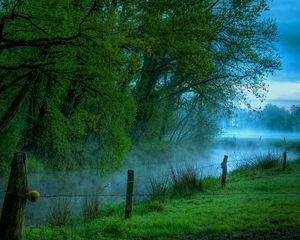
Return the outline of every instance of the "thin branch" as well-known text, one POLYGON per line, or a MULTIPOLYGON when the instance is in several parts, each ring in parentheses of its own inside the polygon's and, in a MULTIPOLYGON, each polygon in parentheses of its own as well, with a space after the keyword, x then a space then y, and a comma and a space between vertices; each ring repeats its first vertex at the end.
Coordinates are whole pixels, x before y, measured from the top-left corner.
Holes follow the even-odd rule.
POLYGON ((11 20, 17 17, 24 19, 30 22, 34 27, 38 29, 44 33, 48 33, 46 31, 34 23, 31 19, 33 17, 28 17, 16 14, 15 11, 17 7, 20 4, 18 0, 12 11, 10 16, 3 16, 0 21, 0 40, 4 43, 0 45, 0 50, 9 49, 17 47, 34 47, 56 45, 66 45, 68 44, 77 46, 79 44, 72 43, 70 42, 81 37, 92 41, 92 37, 87 36, 87 35, 82 33, 82 26, 95 9, 98 7, 97 1, 95 0, 92 6, 88 12, 83 18, 79 25, 78 32, 72 36, 68 37, 63 37, 59 36, 52 38, 41 38, 30 40, 19 39, 19 40, 8 39, 3 36, 3 33, 6 20, 11 20))
POLYGON ((19 76, 8 84, 6 85, 1 86, 0 89, 0 94, 12 87, 13 87, 18 83, 31 75, 33 73, 29 72, 23 75, 19 76))
POLYGON ((30 16, 24 16, 17 14, 15 14, 16 17, 27 20, 29 23, 37 29, 46 34, 47 34, 46 30, 40 27, 32 21, 32 17, 30 16))
POLYGON ((42 38, 31 40, 20 40, 14 41, 16 40, 11 40, 5 39, 5 44, 0 45, 0 50, 9 49, 17 47, 31 47, 50 46, 65 45, 69 44, 72 45, 76 45, 75 43, 71 43, 71 41, 76 39, 80 37, 81 35, 81 33, 77 33, 76 35, 68 37, 57 37, 49 39, 50 38, 42 38))
POLYGON ((93 4, 91 8, 87 14, 86 14, 82 20, 79 25, 78 33, 80 33, 82 30, 82 26, 85 22, 87 19, 98 6, 97 4, 97 0, 94 0, 93 4))
POLYGON ((32 64, 28 64, 24 63, 16 66, 6 66, 0 65, 0 69, 5 70, 12 71, 12 70, 29 69, 35 69, 46 66, 56 64, 53 62, 49 62, 51 63, 44 63, 32 64))
POLYGON ((209 9, 213 9, 218 3, 220 0, 216 0, 209 8, 209 9))
POLYGON ((15 12, 17 7, 20 6, 21 2, 20 0, 17 0, 15 4, 12 9, 10 16, 4 16, 6 15, 2 16, 2 17, 0 21, 0 39, 2 39, 3 35, 4 28, 6 20, 11 20, 15 18, 15 12))

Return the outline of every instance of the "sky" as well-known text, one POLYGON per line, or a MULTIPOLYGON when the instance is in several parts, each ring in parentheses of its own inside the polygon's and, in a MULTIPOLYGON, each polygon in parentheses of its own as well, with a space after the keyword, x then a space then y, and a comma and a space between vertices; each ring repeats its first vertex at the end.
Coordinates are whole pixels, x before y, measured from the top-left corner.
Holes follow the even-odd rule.
POLYGON ((268 16, 272 18, 277 22, 279 34, 279 41, 276 45, 280 53, 282 65, 281 70, 274 73, 274 75, 269 77, 268 83, 270 87, 265 104, 270 103, 288 108, 294 104, 300 104, 300 0, 269 0, 270 11, 268 12, 268 16))

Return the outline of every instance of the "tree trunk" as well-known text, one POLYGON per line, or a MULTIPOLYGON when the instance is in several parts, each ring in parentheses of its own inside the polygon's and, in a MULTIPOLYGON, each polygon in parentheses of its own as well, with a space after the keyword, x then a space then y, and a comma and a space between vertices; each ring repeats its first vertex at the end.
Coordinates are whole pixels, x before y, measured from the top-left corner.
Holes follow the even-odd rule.
MULTIPOLYGON (((70 118, 73 114, 80 103, 82 99, 84 91, 85 90, 81 89, 78 83, 79 82, 75 80, 73 81, 72 82, 70 87, 69 87, 67 95, 63 105, 61 109, 61 111, 64 115, 65 117, 70 118)), ((80 77, 79 75, 78 77, 80 77)))
POLYGON ((135 96, 138 107, 137 112, 135 124, 131 132, 131 138, 133 143, 137 144, 145 132, 147 127, 147 124, 151 118, 154 112, 156 96, 154 88, 160 76, 160 72, 157 69, 157 61, 147 57, 144 58, 143 70, 141 78, 136 87, 135 92, 135 96))

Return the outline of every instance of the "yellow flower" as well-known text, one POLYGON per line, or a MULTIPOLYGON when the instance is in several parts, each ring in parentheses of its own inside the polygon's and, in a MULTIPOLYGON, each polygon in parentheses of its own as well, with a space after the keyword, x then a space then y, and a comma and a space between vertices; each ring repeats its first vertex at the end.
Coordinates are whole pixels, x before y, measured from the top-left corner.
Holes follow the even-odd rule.
POLYGON ((32 202, 37 202, 38 201, 40 197, 40 193, 37 191, 30 191, 28 194, 28 200, 32 202))

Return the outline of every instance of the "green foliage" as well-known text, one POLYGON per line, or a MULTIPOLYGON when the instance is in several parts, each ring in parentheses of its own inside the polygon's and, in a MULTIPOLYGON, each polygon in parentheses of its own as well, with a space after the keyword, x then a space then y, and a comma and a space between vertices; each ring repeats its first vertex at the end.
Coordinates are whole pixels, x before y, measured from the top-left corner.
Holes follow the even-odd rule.
POLYGON ((0 139, 9 138, 9 146, 1 154, 0 171, 7 169, 12 153, 18 149, 32 152, 50 168, 62 170, 84 167, 93 167, 103 171, 113 170, 122 166, 123 160, 133 144, 148 142, 168 142, 201 145, 210 141, 218 130, 216 124, 218 117, 215 113, 230 109, 237 102, 247 104, 246 91, 261 99, 266 88, 264 80, 267 76, 279 67, 278 57, 273 45, 277 35, 275 23, 262 17, 267 8, 266 0, 248 1, 239 5, 218 0, 214 6, 210 0, 202 1, 192 0, 187 3, 183 1, 118 1, 114 2, 54 0, 47 1, 17 0, 1 2, 0 16, 3 20, 0 35, 1 50, 0 63, 1 82, 0 87, 0 139))
POLYGON ((67 120, 59 110, 55 107, 53 103, 49 102, 47 103, 48 109, 46 115, 40 127, 42 128, 41 135, 37 136, 36 143, 36 151, 40 157, 48 159, 48 164, 51 168, 56 169, 62 169, 66 168, 69 169, 71 168, 70 164, 75 163, 71 161, 70 144, 68 140, 68 127, 67 120))
POLYGON ((24 112, 21 112, 12 122, 10 126, 8 128, 1 132, 0 136, 0 173, 9 173, 13 156, 16 151, 21 150, 21 146, 19 145, 19 141, 22 137, 22 133, 25 127, 25 125, 23 121, 24 117, 24 112))
POLYGON ((29 173, 36 172, 41 172, 45 170, 45 165, 44 167, 43 161, 42 161, 36 157, 37 156, 31 154, 27 154, 27 169, 29 173))
MULTIPOLYGON (((0 60, 0 69, 4 77, 0 89, 5 89, 0 95, 2 116, 20 89, 19 85, 13 84, 17 78, 21 85, 31 84, 26 93, 28 97, 19 102, 17 108, 23 107, 25 117, 19 123, 27 129, 17 137, 12 139, 17 143, 11 143, 12 153, 16 148, 16 144, 21 143, 21 148, 32 151, 45 162, 48 167, 61 170, 79 167, 93 166, 103 170, 119 167, 130 146, 128 130, 134 119, 135 109, 135 104, 127 92, 122 90, 120 86, 128 77, 127 69, 136 64, 136 56, 125 55, 121 47, 127 39, 122 35, 128 33, 124 24, 124 33, 116 35, 111 34, 113 22, 106 22, 104 19, 110 18, 114 12, 109 10, 101 12, 105 15, 100 23, 97 19, 99 6, 92 1, 83 1, 78 5, 69 1, 15 1, 4 4, 0 16, 14 14, 21 16, 32 16, 29 18, 12 16, 12 20, 8 19, 4 22, 6 38, 14 40, 27 41, 28 45, 38 43, 32 47, 20 46, 16 43, 12 48, 19 47, 19 52, 3 49, 0 60), (12 65, 14 70, 5 70, 12 65), (22 67, 27 64, 34 67, 22 67), (35 63, 42 66, 35 67, 35 63)), ((2 131, 1 136, 6 136, 2 131)))

